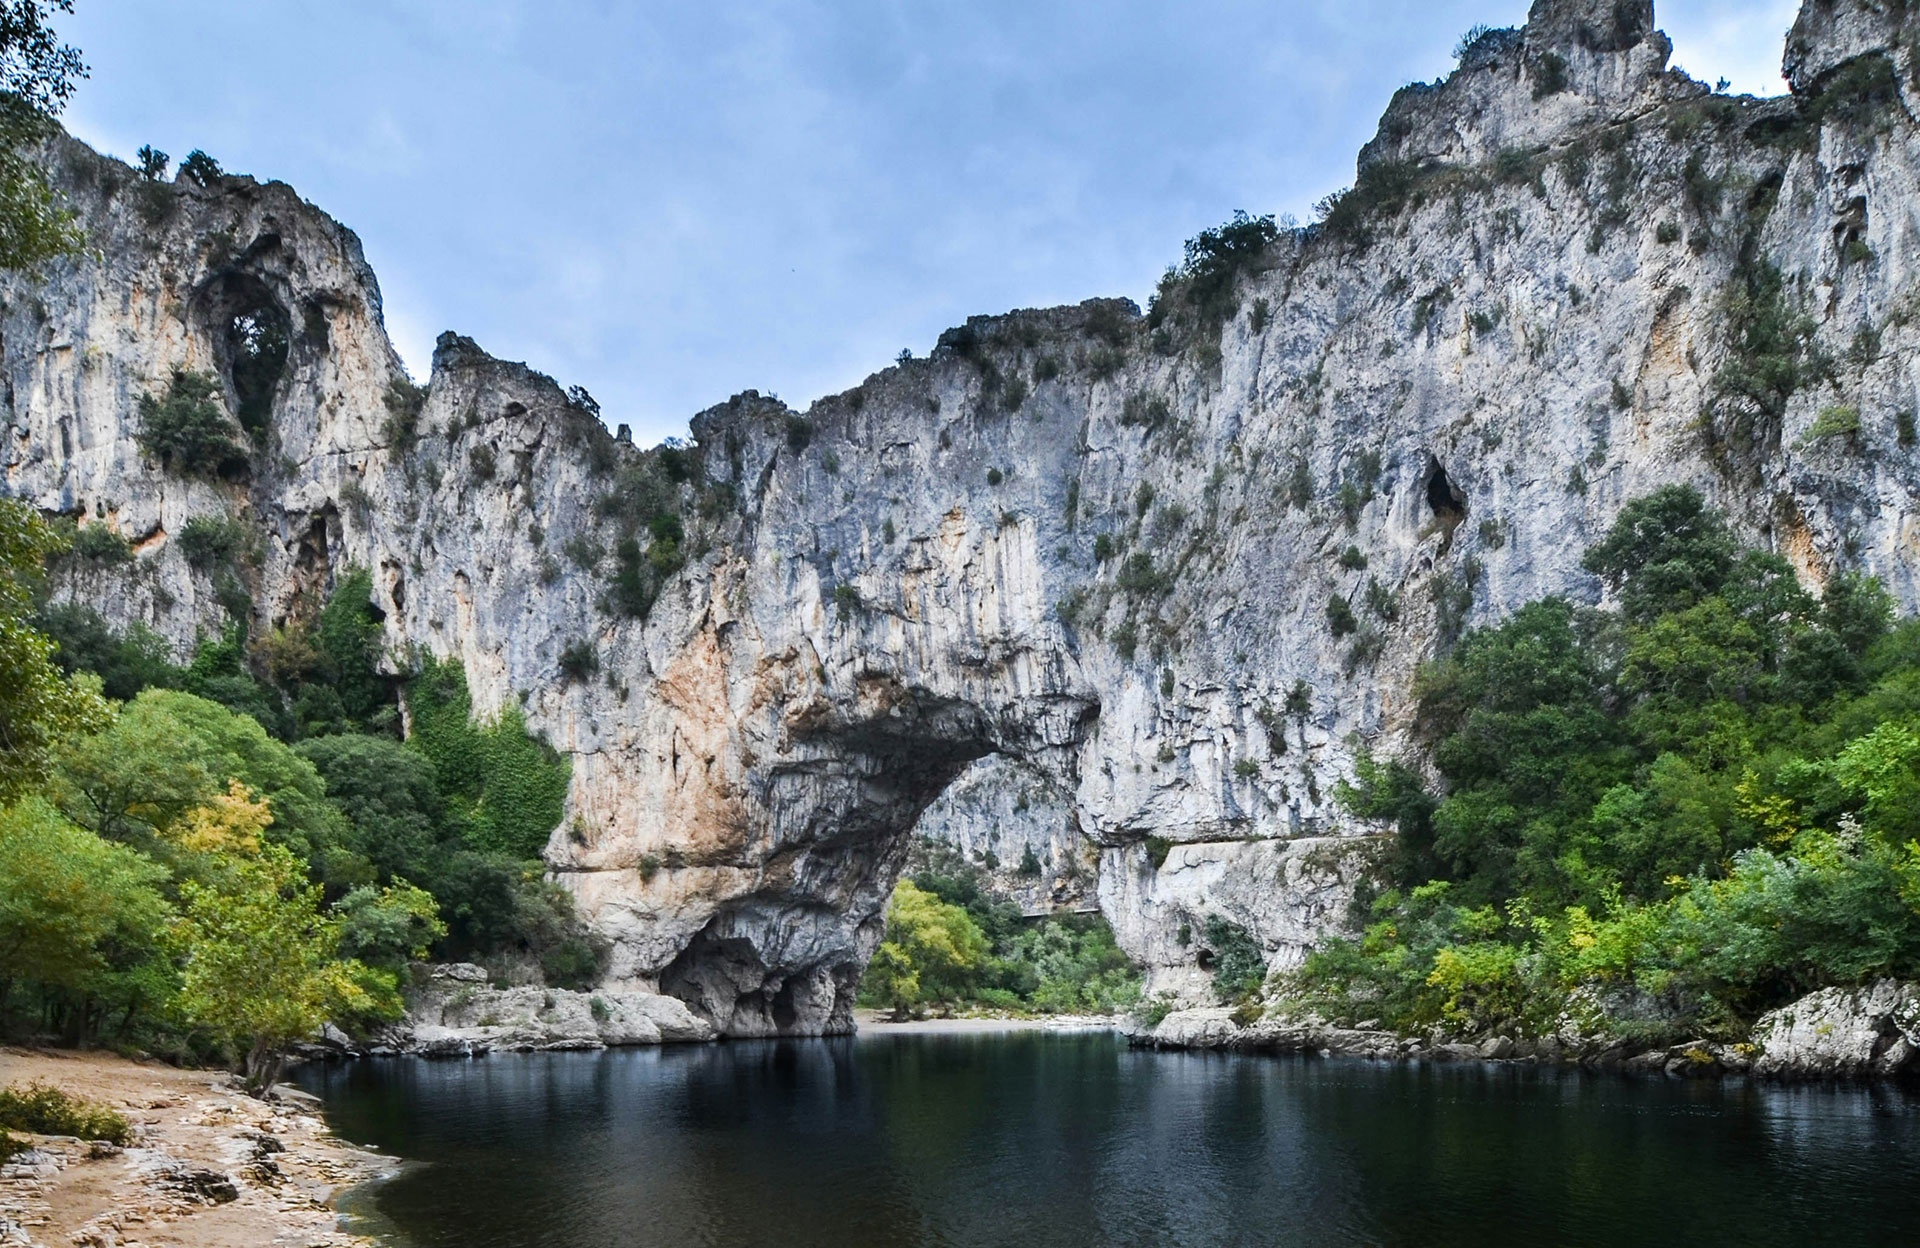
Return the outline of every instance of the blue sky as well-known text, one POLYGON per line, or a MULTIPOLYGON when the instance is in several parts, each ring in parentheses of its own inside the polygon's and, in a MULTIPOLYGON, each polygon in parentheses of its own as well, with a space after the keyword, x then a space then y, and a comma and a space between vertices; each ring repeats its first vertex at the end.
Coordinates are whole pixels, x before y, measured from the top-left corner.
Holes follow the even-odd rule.
MULTIPOLYGON (((1527 0, 765 0, 629 3, 600 0, 85 0, 59 26, 94 68, 66 117, 75 134, 123 158, 148 142, 179 157, 202 147, 230 170, 284 180, 357 231, 384 287, 388 327, 410 368, 424 378, 434 336, 449 328, 596 394, 609 421, 631 423, 642 442, 682 433, 691 414, 746 387, 775 392, 796 406, 847 387, 969 315, 1122 293, 1142 301, 1185 238, 1241 209, 1309 216, 1317 199, 1352 180, 1353 157, 1398 85, 1444 74, 1462 30, 1523 21, 1527 0)), ((1783 92, 1777 63, 1796 0, 1664 0, 1658 11, 1684 69, 1760 95, 1783 92)))

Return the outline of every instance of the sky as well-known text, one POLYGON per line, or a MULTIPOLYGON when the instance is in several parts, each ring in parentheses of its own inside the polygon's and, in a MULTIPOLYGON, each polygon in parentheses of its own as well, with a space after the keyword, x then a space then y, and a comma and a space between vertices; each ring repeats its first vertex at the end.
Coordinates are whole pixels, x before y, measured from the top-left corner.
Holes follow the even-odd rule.
MULTIPOLYGON (((1399 85, 1443 76, 1466 28, 1523 22, 1527 0, 388 0, 83 0, 55 25, 92 66, 64 121, 79 138, 127 160, 145 143, 180 157, 202 148, 230 171, 284 181, 357 232, 382 285, 389 333, 416 379, 426 379, 434 337, 447 328, 595 394, 609 423, 629 423, 642 443, 684 434, 691 415, 748 387, 799 405, 847 388, 969 316, 1120 294, 1143 302, 1186 238, 1242 209, 1311 218, 1315 202, 1352 181, 1354 157, 1399 85)), ((1681 68, 1742 93, 1782 94, 1778 61, 1797 0, 1666 0, 1657 7, 1681 68)))

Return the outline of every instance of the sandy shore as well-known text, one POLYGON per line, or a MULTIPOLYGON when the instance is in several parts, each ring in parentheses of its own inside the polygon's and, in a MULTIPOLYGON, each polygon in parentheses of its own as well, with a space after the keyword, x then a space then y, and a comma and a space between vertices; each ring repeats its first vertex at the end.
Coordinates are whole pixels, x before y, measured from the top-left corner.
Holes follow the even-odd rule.
POLYGON ((854 1016, 861 1036, 904 1034, 977 1034, 1016 1031, 1112 1030, 1119 1025, 1119 1019, 1108 1016, 1059 1015, 1030 1018, 934 1018, 902 1022, 892 1021, 888 1011, 857 1009, 854 1016))
POLYGON ((229 1088, 225 1074, 130 1061, 109 1055, 0 1048, 0 1086, 39 1081, 120 1110, 135 1124, 135 1142, 124 1150, 67 1139, 27 1136, 37 1147, 0 1170, 0 1248, 264 1248, 269 1245, 340 1248, 374 1242, 341 1231, 331 1202, 342 1189, 391 1170, 390 1161, 340 1142, 329 1133, 312 1098, 292 1092, 279 1104, 264 1104, 229 1088))

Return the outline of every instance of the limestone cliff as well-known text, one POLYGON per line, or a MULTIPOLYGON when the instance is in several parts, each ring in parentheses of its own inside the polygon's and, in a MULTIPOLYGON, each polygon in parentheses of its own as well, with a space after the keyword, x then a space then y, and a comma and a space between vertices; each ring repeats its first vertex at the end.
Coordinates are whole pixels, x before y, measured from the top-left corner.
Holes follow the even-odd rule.
POLYGON ((570 808, 547 857, 613 947, 612 982, 671 993, 735 1035, 839 1029, 915 825, 983 853, 1024 811, 1003 794, 1026 784, 1053 822, 994 852, 1009 865, 1043 845, 1046 898, 1070 861, 1097 861, 1097 900, 1158 989, 1198 989, 1209 955, 1195 935, 1215 913, 1246 927, 1282 966, 1336 922, 1378 836, 1332 800, 1358 749, 1406 750, 1412 672, 1462 630, 1548 592, 1600 600, 1578 557, 1626 500, 1670 481, 1693 481, 1814 585, 1841 567, 1871 570, 1911 609, 1920 604, 1920 483, 1912 443, 1920 373, 1916 16, 1879 0, 1809 0, 1787 45, 1793 97, 1725 98, 1671 70, 1647 0, 1538 0, 1527 28, 1480 37, 1447 81, 1403 89, 1362 157, 1357 186, 1319 227, 1286 232, 1208 297, 1176 284, 1148 317, 1123 300, 973 319, 917 358, 799 413, 750 391, 692 420, 692 446, 644 453, 615 438, 553 382, 447 334, 417 407, 381 326, 379 290, 353 235, 278 183, 153 184, 67 140, 50 155, 93 251, 4 286, 5 492, 128 535, 139 553, 130 569, 75 574, 61 587, 120 620, 146 620, 183 649, 222 618, 217 588, 175 546, 189 517, 233 514, 266 534, 269 554, 248 583, 256 625, 308 612, 346 565, 371 567, 392 647, 459 657, 483 712, 523 698, 529 722, 574 760, 570 808), (170 474, 135 445, 138 401, 183 366, 220 375, 231 406, 264 421, 265 450, 218 482, 170 474), (250 368, 263 326, 286 360, 264 393, 250 368), (560 653, 584 641, 600 658, 597 675, 567 679, 560 653))

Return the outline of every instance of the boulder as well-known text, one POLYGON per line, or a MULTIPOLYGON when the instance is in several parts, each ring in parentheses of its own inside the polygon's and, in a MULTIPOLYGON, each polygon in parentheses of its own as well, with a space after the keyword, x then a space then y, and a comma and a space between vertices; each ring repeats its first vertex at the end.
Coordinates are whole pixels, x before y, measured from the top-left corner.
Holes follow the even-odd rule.
POLYGON ((1173 1011, 1142 1037, 1145 1043, 1156 1048, 1179 1049, 1215 1049, 1232 1047, 1240 1039, 1242 1030, 1232 1019, 1233 1010, 1229 1007, 1208 1007, 1173 1011))
POLYGON ((1885 1076, 1916 1067, 1915 1054, 1920 1048, 1920 985, 1885 978, 1865 988, 1830 988, 1816 991, 1789 1005, 1763 1015, 1754 1028, 1752 1039, 1759 1052, 1752 1068, 1755 1074, 1774 1077, 1807 1078, 1885 1076))

